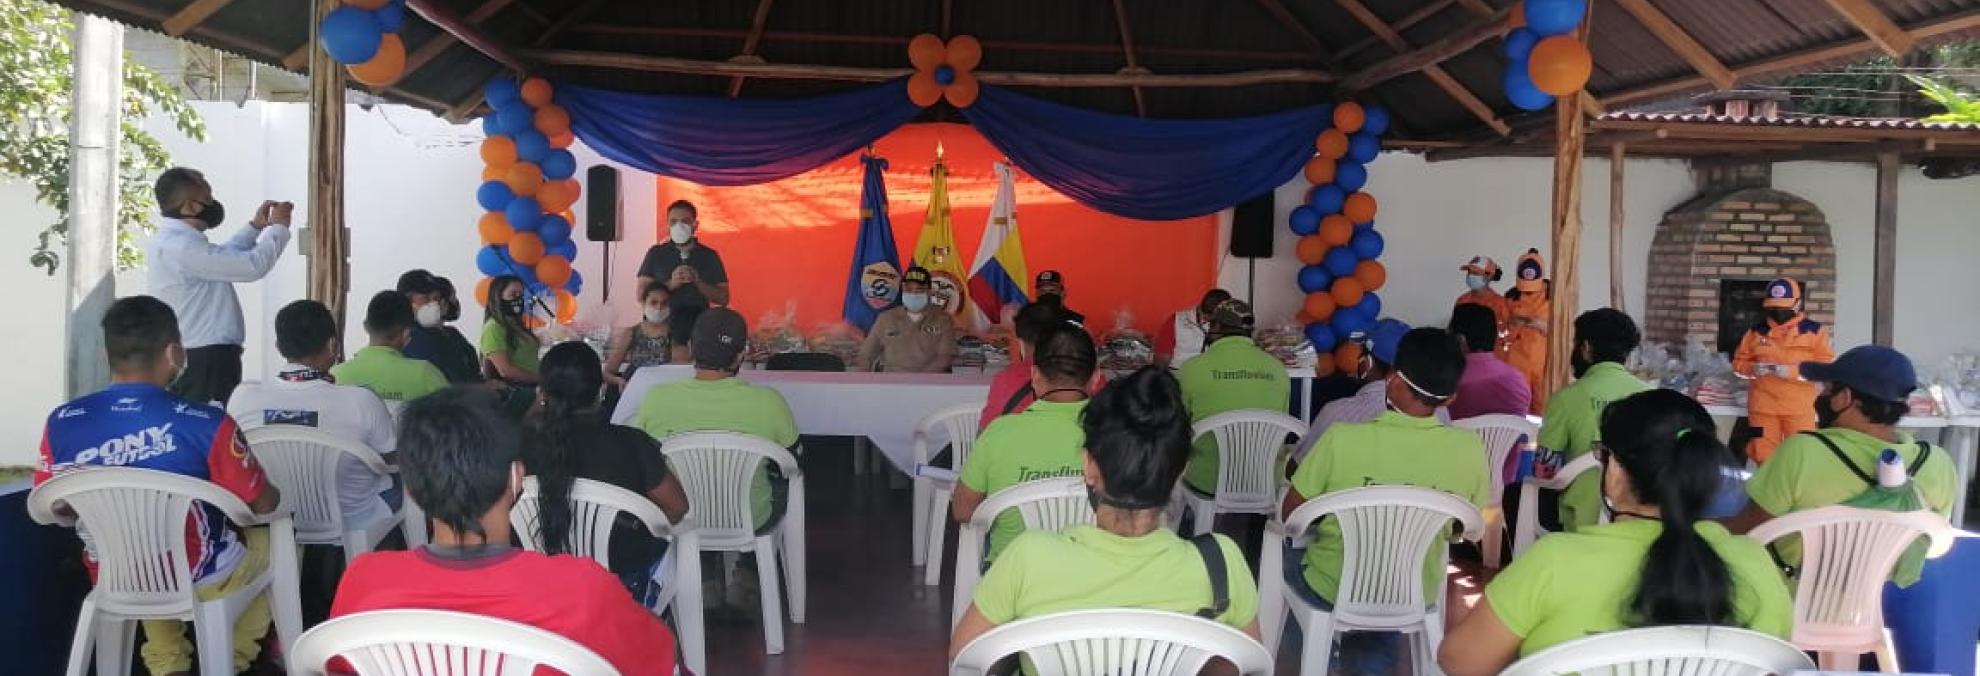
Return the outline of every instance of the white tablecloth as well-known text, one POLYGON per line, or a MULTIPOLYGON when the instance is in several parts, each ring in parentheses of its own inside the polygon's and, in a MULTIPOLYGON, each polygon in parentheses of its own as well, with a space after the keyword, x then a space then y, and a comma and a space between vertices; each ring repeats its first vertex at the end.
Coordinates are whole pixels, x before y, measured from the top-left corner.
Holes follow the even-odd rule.
MULTIPOLYGON (((784 371, 743 371, 743 380, 779 391, 790 406, 800 432, 811 435, 865 437, 897 468, 910 473, 914 426, 924 417, 938 410, 962 403, 983 404, 992 376, 983 374, 917 374, 856 372, 842 373, 784 371)), ((630 379, 611 417, 615 424, 630 424, 647 392, 654 386, 692 377, 693 369, 685 364, 642 368, 630 379)), ((930 440, 937 445, 947 440, 930 440)))

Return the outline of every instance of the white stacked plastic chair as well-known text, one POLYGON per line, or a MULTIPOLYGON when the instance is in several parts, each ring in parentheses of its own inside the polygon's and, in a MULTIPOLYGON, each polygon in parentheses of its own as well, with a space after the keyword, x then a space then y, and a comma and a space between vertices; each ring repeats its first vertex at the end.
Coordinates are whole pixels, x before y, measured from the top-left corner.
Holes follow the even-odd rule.
POLYGON ((1501 672, 1501 676, 1553 676, 1578 673, 1587 676, 1626 674, 1630 676, 1747 676, 1786 675, 1814 668, 1814 663, 1795 646, 1769 635, 1741 628, 1717 626, 1669 626, 1608 632, 1559 644, 1524 658, 1501 672))
POLYGON ((1415 674, 1435 674, 1436 656, 1444 628, 1444 584, 1440 583, 1426 598, 1423 580, 1424 560, 1435 551, 1440 571, 1447 562, 1450 525, 1454 520, 1462 525, 1464 539, 1476 539, 1481 529, 1482 516, 1477 508, 1454 495, 1431 489, 1401 486, 1374 486, 1330 493, 1307 501, 1284 520, 1268 523, 1262 545, 1260 579, 1260 624, 1268 648, 1275 652, 1286 614, 1292 615, 1303 629, 1302 674, 1326 674, 1335 634, 1348 631, 1402 632, 1411 635, 1415 674), (1332 612, 1311 604, 1285 582, 1285 566, 1299 566, 1299 561, 1286 561, 1283 545, 1289 537, 1296 546, 1311 545, 1311 528, 1325 516, 1337 520, 1343 542, 1342 566, 1332 612))
POLYGON ((1095 516, 1083 479, 1075 477, 1040 480, 1023 483, 990 494, 977 508, 970 521, 959 528, 955 562, 954 601, 952 605, 952 623, 959 621, 972 600, 974 588, 981 578, 983 561, 987 551, 985 540, 997 516, 1008 510, 1017 510, 1026 529, 1057 531, 1072 525, 1095 523, 1095 516))
MULTIPOLYGON (((937 586, 940 580, 950 502, 954 483, 915 475, 913 490, 913 566, 924 566, 924 585, 937 586)), ((951 446, 948 469, 959 474, 978 436, 982 402, 971 404, 961 404, 934 412, 921 420, 915 428, 913 450, 913 468, 930 464, 932 440, 946 436, 951 446)))
POLYGON ((342 657, 358 676, 531 676, 540 665, 570 676, 618 676, 619 672, 600 655, 569 638, 525 624, 472 614, 437 610, 382 610, 353 614, 323 622, 303 635, 287 662, 290 676, 323 676, 331 659, 342 657))
POLYGON ((98 581, 81 606, 68 661, 68 675, 80 676, 88 671, 90 650, 94 646, 96 673, 103 676, 127 675, 137 621, 178 619, 193 622, 202 675, 229 676, 233 674, 233 624, 258 594, 269 593, 277 639, 285 654, 302 629, 295 532, 285 506, 267 515, 255 515, 242 500, 209 481, 165 472, 133 468, 109 467, 77 469, 57 476, 31 491, 27 509, 38 523, 85 528, 98 558, 98 581), (237 527, 265 526, 270 529, 269 568, 236 591, 212 601, 201 601, 196 593, 187 550, 187 519, 198 502, 212 505, 237 527))
POLYGON ((951 676, 982 676, 994 664, 1009 655, 1024 653, 1040 676, 1194 676, 1213 658, 1222 658, 1233 665, 1240 676, 1262 676, 1273 672, 1272 655, 1257 641, 1235 629, 1210 620, 1172 612, 1132 609, 1108 609, 1064 612, 1020 620, 996 627, 975 639, 959 652, 951 667, 951 676))
POLYGON ((1505 485, 1504 472, 1507 461, 1519 452, 1535 448, 1537 442, 1538 426, 1523 415, 1489 414, 1451 422, 1453 427, 1469 430, 1478 435, 1485 446, 1488 474, 1491 484, 1489 496, 1491 510, 1487 517, 1481 548, 1485 564, 1492 569, 1501 568, 1503 561, 1502 551, 1505 516, 1502 501, 1505 485))
POLYGON ((1210 434, 1218 447, 1218 477, 1215 495, 1205 497, 1179 481, 1175 490, 1175 502, 1191 511, 1194 534, 1211 533, 1217 513, 1246 513, 1272 515, 1280 506, 1283 477, 1279 476, 1279 459, 1290 434, 1295 444, 1310 428, 1298 419, 1281 412, 1265 410, 1237 410, 1211 416, 1195 424, 1192 431, 1193 440, 1210 434))
MULTIPOLYGON (((570 492, 570 523, 563 549, 565 553, 589 558, 611 571, 610 547, 618 517, 622 514, 633 516, 654 538, 671 538, 674 526, 661 509, 645 496, 607 483, 580 478, 574 480, 570 492)), ((510 511, 510 522, 522 545, 527 551, 543 551, 547 548, 540 527, 540 490, 538 477, 526 477, 520 496, 510 511)), ((675 569, 671 547, 662 564, 654 573, 653 581, 660 585, 654 604, 650 609, 657 614, 663 611, 673 599, 675 569)))
POLYGON ((1882 596, 1886 580, 1906 548, 1920 537, 1930 538, 1929 557, 1942 556, 1953 544, 1955 532, 1944 517, 1932 511, 1895 512, 1840 506, 1832 506, 1787 514, 1769 521, 1752 530, 1748 536, 1768 545, 1788 535, 1800 534, 1803 553, 1795 593, 1793 643, 1804 650, 1820 653, 1823 670, 1854 671, 1861 653, 1875 653, 1884 673, 1897 673, 1899 669, 1893 645, 1884 625, 1882 596))
POLYGON ((780 654, 784 651, 783 612, 783 589, 788 589, 790 621, 803 624, 806 603, 805 496, 803 476, 794 455, 770 441, 745 434, 699 432, 672 436, 662 441, 663 454, 684 488, 690 507, 686 527, 675 530, 675 615, 686 664, 694 673, 706 673, 706 639, 700 553, 704 551, 755 552, 758 571, 767 653, 780 654), (788 481, 788 506, 782 519, 764 536, 756 536, 750 489, 753 480, 763 463, 775 464, 788 481), (781 554, 785 583, 780 590, 777 562, 781 554))
MULTIPOLYGON (((1596 472, 1591 479, 1599 478, 1600 465, 1596 453, 1589 451, 1562 466, 1552 478, 1544 479, 1529 476, 1522 482, 1518 524, 1515 532, 1513 557, 1518 558, 1542 533, 1539 523, 1539 489, 1565 491, 1575 479, 1585 473, 1596 472)), ((1608 516, 1605 511, 1598 514, 1598 522, 1608 523, 1608 516)))
POLYGON ((347 524, 342 514, 338 465, 344 456, 355 458, 382 480, 397 470, 385 464, 378 454, 361 442, 324 433, 311 428, 283 425, 270 425, 247 431, 244 435, 272 483, 283 490, 285 501, 294 507, 296 538, 300 544, 340 546, 347 563, 359 555, 372 551, 390 531, 401 526, 404 516, 403 510, 367 524, 347 524))

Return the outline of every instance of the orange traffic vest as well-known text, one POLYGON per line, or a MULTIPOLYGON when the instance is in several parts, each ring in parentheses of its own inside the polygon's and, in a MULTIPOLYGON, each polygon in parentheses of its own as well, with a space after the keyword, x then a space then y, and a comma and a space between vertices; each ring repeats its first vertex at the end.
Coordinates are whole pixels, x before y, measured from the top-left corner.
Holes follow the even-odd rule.
POLYGON ((1835 357, 1828 328, 1801 315, 1784 323, 1765 322, 1747 331, 1733 357, 1733 370, 1741 376, 1753 379, 1749 396, 1749 413, 1768 415, 1795 415, 1811 411, 1818 392, 1817 384, 1799 379, 1799 365, 1804 362, 1831 362, 1835 357), (1759 364, 1785 365, 1790 368, 1789 376, 1757 375, 1754 371, 1759 364))

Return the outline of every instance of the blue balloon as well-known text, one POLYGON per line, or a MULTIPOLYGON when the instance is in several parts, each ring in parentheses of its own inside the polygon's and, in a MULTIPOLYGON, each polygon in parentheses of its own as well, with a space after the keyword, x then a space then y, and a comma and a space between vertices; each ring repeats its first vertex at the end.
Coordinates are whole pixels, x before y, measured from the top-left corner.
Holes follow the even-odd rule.
POLYGON ((380 47, 383 31, 377 18, 372 12, 351 6, 341 6, 321 19, 319 32, 324 49, 339 63, 347 65, 361 64, 375 57, 380 47))
POLYGON ((546 215, 539 220, 537 231, 546 246, 562 242, 570 242, 572 225, 562 217, 558 215, 546 215))
POLYGON ((1362 223, 1355 223, 1353 228, 1357 231, 1372 230, 1375 225, 1374 220, 1362 223))
POLYGON ((1383 237, 1372 229, 1355 232, 1348 248, 1352 250, 1352 254, 1362 260, 1372 260, 1380 256, 1384 250, 1385 246, 1383 237))
POLYGON ((1360 260, 1350 247, 1336 247, 1329 250, 1324 257, 1323 264, 1329 274, 1337 278, 1351 276, 1360 260))
POLYGON ((1353 307, 1358 312, 1370 317, 1381 317, 1382 302, 1379 296, 1373 292, 1368 292, 1363 295, 1362 300, 1353 307))
POLYGON ((515 133, 515 141, 519 158, 532 163, 540 163, 553 150, 546 136, 531 126, 515 133))
POLYGON ((384 5, 373 12, 383 32, 388 33, 397 33, 403 28, 405 13, 405 6, 403 0, 395 0, 384 5))
POLYGON ((574 269, 571 272, 569 279, 565 285, 565 290, 573 294, 577 294, 581 293, 583 285, 583 278, 580 272, 574 269))
POLYGON ((477 190, 476 196, 478 204, 485 210, 492 211, 501 211, 507 208, 514 198, 513 192, 503 181, 486 181, 477 190))
POLYGON ((488 81, 484 88, 484 98, 494 109, 501 110, 522 103, 520 96, 520 84, 513 78, 506 76, 496 76, 488 81))
POLYGON ((1322 215, 1315 207, 1308 205, 1301 205, 1293 209, 1289 217, 1289 226, 1294 233, 1303 236, 1312 235, 1317 232, 1322 215))
POLYGON ((545 215, 537 201, 531 197, 519 197, 510 201, 504 212, 511 227, 518 232, 531 232, 537 229, 545 215))
POLYGON ((1355 334, 1366 332, 1374 326, 1374 320, 1353 307, 1337 309, 1330 319, 1330 324, 1338 341, 1344 342, 1351 339, 1355 334))
POLYGON ((1389 111, 1382 105, 1364 105, 1364 121, 1361 132, 1380 136, 1386 133, 1391 123, 1391 117, 1389 111))
POLYGON ((546 288, 537 277, 532 266, 517 265, 512 274, 522 280, 531 293, 539 293, 546 288))
POLYGON ((1528 63, 1523 60, 1508 63, 1503 79, 1504 88, 1508 99, 1515 106, 1528 111, 1538 111, 1546 108, 1555 102, 1554 97, 1538 89, 1531 79, 1527 69, 1528 63))
POLYGON ((1322 265, 1309 265, 1301 268, 1298 274, 1298 285, 1303 293, 1313 293, 1323 291, 1329 288, 1335 276, 1322 265))
POLYGON ((1328 323, 1314 323, 1306 326, 1304 331, 1305 335, 1316 351, 1323 354, 1332 352, 1338 344, 1336 337, 1328 323))
POLYGON ((1541 37, 1530 28, 1522 27, 1509 32, 1505 37, 1504 52, 1511 61, 1525 61, 1541 37))
POLYGON ((1344 191, 1350 193, 1358 191, 1366 185, 1368 177, 1367 169, 1363 164, 1345 159, 1337 163, 1334 184, 1344 191))
POLYGON ((1329 215, 1341 213, 1347 193, 1338 186, 1331 184, 1315 186, 1309 195, 1309 204, 1322 215, 1329 215))
POLYGON ((567 150, 559 149, 551 149, 538 164, 546 178, 559 180, 569 178, 574 175, 576 167, 576 161, 573 154, 567 150))
POLYGON ((576 241, 567 238, 557 243, 546 245, 546 253, 560 256, 568 260, 575 260, 578 250, 578 246, 576 241))
POLYGON ((510 272, 505 248, 498 246, 485 246, 476 255, 477 269, 486 276, 495 276, 504 275, 510 272))
POLYGON ((939 85, 946 86, 954 83, 955 79, 956 73, 953 67, 946 65, 936 67, 932 74, 934 79, 939 85))
POLYGON ((1541 37, 1548 37, 1566 34, 1574 30, 1582 20, 1586 9, 1584 0, 1527 0, 1524 4, 1524 12, 1528 28, 1541 37))
POLYGON ((1373 161, 1378 157, 1381 150, 1381 144, 1379 136, 1364 131, 1351 135, 1347 158, 1357 163, 1365 164, 1373 161))
POLYGON ((514 136, 519 143, 523 133, 534 132, 534 112, 527 106, 518 105, 505 108, 498 108, 496 114, 499 118, 499 126, 503 134, 514 136))

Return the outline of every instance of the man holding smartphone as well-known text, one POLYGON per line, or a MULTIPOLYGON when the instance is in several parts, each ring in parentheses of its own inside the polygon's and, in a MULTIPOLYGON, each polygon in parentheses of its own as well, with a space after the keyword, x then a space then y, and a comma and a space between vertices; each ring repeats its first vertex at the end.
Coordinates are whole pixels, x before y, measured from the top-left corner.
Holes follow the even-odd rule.
POLYGON ((159 175, 153 190, 160 212, 157 230, 145 244, 150 292, 171 307, 177 316, 187 358, 170 391, 192 402, 225 404, 241 380, 245 327, 234 283, 259 281, 273 269, 291 236, 292 202, 262 201, 247 226, 220 245, 209 242, 208 233, 224 223, 225 209, 200 171, 176 166, 159 175))

